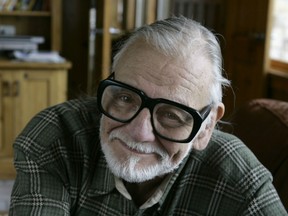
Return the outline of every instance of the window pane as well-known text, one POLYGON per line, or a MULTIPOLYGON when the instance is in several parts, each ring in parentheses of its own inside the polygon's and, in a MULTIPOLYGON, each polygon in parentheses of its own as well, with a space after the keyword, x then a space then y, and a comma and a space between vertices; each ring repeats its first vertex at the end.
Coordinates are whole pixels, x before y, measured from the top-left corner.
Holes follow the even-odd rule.
POLYGON ((281 61, 288 62, 288 21, 287 23, 288 17, 288 1, 286 0, 274 0, 274 5, 272 17, 271 41, 270 46, 270 58, 281 61))

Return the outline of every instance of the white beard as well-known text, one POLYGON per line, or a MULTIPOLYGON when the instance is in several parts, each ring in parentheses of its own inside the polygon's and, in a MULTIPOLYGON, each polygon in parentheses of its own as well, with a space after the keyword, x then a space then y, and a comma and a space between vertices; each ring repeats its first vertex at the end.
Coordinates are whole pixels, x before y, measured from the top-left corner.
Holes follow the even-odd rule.
POLYGON ((112 131, 109 135, 108 142, 116 138, 120 139, 122 141, 130 148, 141 152, 150 153, 156 153, 159 157, 158 162, 152 165, 139 165, 141 158, 141 156, 133 155, 132 154, 123 161, 121 161, 115 152, 108 143, 103 143, 103 131, 100 130, 101 144, 108 166, 113 174, 119 178, 121 178, 128 182, 138 183, 150 180, 158 176, 162 176, 166 174, 170 173, 178 167, 181 161, 178 163, 172 163, 170 159, 169 154, 161 149, 154 146, 148 143, 139 143, 132 141, 129 137, 122 133, 118 131, 112 131))

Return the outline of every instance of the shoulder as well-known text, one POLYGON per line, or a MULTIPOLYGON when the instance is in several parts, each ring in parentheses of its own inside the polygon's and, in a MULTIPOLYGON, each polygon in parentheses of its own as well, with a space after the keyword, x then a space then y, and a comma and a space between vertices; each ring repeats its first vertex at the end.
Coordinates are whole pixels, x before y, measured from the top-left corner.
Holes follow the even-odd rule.
POLYGON ((272 215, 281 215, 278 213, 284 211, 278 196, 272 184, 272 178, 269 172, 257 159, 241 140, 232 135, 215 130, 207 147, 207 148, 201 151, 193 150, 176 172, 171 181, 173 183, 174 193, 166 203, 175 202, 178 198, 177 209, 183 209, 191 214, 196 213, 200 215, 208 214, 227 215, 272 215))
POLYGON ((98 127, 99 114, 96 107, 96 98, 87 98, 85 99, 77 99, 68 101, 45 109, 34 116, 15 140, 14 147, 15 150, 19 150, 26 154, 30 155, 32 157, 38 157, 57 143, 63 147, 75 142, 75 139, 91 139, 97 135, 98 127))
POLYGON ((37 122, 42 121, 49 123, 56 125, 54 126, 65 124, 70 124, 77 120, 84 124, 89 122, 90 121, 99 114, 97 108, 96 102, 96 98, 86 98, 84 99, 78 99, 70 100, 65 102, 45 109, 39 113, 33 118, 29 124, 33 124, 33 122, 37 122))
POLYGON ((284 209, 272 184, 272 179, 271 175, 268 171, 257 159, 241 140, 232 135, 218 131, 215 131, 206 149, 201 151, 193 150, 174 174, 170 181, 173 189, 170 190, 171 196, 166 196, 166 202, 169 207, 172 203, 178 206, 174 209, 175 213, 183 214, 183 209, 185 209, 185 213, 193 215, 247 215, 283 215, 284 209))
POLYGON ((203 151, 197 151, 192 153, 192 157, 197 160, 198 160, 201 165, 205 169, 209 170, 210 174, 216 175, 214 177, 220 178, 233 188, 234 188, 236 192, 242 195, 247 198, 257 191, 265 182, 272 182, 272 177, 270 173, 258 160, 255 156, 245 144, 238 138, 233 135, 227 133, 221 132, 216 130, 213 134, 209 143, 208 147, 203 151))

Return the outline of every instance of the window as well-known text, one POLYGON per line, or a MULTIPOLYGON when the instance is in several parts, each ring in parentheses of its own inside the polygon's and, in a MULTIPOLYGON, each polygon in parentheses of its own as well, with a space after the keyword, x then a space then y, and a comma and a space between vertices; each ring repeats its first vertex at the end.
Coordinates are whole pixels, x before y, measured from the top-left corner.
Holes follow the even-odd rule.
POLYGON ((272 18, 271 23, 272 21, 271 34, 270 49, 269 53, 272 60, 272 61, 281 62, 288 65, 288 21, 287 23, 288 17, 288 1, 286 0, 274 0, 273 4, 272 18))

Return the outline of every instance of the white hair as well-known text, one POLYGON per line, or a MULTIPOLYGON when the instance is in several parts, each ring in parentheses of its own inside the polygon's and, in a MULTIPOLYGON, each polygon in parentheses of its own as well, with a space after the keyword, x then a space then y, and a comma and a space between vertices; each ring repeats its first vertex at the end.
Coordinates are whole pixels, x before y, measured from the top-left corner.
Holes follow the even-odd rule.
POLYGON ((177 58, 191 55, 194 51, 199 51, 209 59, 212 64, 213 82, 210 87, 211 97, 210 99, 212 103, 217 104, 222 101, 223 94, 222 91, 222 87, 230 86, 230 81, 225 78, 222 74, 222 58, 220 46, 217 39, 213 33, 197 22, 181 16, 179 17, 173 17, 158 21, 152 24, 141 27, 131 34, 131 36, 127 39, 118 52, 114 57, 112 68, 114 71, 124 53, 128 50, 131 45, 140 40, 145 40, 149 44, 153 46, 163 54, 177 58))

